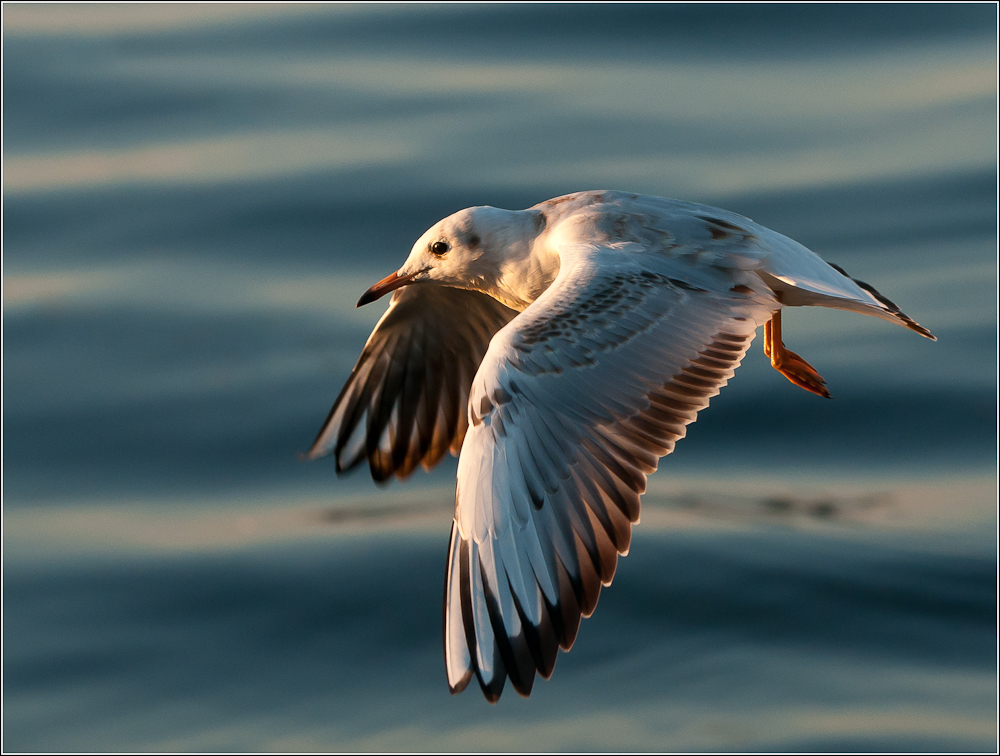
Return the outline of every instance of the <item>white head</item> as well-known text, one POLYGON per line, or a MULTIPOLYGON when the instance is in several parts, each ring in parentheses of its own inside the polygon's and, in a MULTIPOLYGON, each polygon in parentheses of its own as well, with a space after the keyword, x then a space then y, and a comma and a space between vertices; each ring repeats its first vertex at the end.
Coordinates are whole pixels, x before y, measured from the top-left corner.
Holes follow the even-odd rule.
POLYGON ((366 304, 401 286, 426 282, 434 282, 459 288, 479 290, 496 296, 495 289, 503 287, 503 280, 513 268, 523 264, 531 254, 532 242, 545 227, 545 218, 537 210, 511 211, 486 206, 463 209, 435 224, 417 240, 405 262, 397 271, 371 287, 358 302, 358 307, 366 304))

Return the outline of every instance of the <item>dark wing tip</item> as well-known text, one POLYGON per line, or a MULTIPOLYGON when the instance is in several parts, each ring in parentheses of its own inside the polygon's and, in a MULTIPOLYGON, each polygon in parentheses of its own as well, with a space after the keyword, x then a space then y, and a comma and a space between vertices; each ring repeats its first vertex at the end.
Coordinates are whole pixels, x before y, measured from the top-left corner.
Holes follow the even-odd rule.
POLYGON ((464 691, 473 677, 473 670, 470 668, 463 677, 453 686, 449 681, 449 690, 451 695, 456 695, 464 691))
POLYGON ((933 335, 930 331, 901 313, 899 313, 898 316, 910 330, 914 331, 920 335, 932 341, 938 341, 937 337, 933 335))
POLYGON ((492 678, 488 683, 484 681, 481 675, 478 675, 481 689, 487 701, 495 705, 499 700, 505 686, 507 676, 505 671, 497 670, 492 678))
POLYGON ((516 692, 523 698, 530 698, 534 680, 534 675, 533 673, 526 686, 522 685, 515 685, 513 686, 516 692))
POLYGON ((937 341, 936 337, 928 330, 901 311, 897 305, 868 283, 858 279, 853 278, 841 267, 832 263, 826 263, 838 272, 850 279, 861 288, 870 294, 909 329, 933 341, 937 341))
POLYGON ((891 312, 904 326, 920 335, 933 341, 937 341, 937 338, 927 329, 922 326, 897 308, 891 312))

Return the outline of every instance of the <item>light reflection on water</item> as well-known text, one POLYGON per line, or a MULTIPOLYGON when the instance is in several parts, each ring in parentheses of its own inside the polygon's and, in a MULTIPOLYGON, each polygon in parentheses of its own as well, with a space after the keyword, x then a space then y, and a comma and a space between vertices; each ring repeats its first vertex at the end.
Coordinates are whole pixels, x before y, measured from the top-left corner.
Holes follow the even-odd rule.
POLYGON ((556 750, 988 750, 995 748, 996 18, 988 6, 472 6, 20 6, 4 6, 4 745, 11 750, 406 750, 458 748, 556 750), (469 203, 521 208, 565 191, 618 188, 720 204, 794 237, 883 291, 941 339, 934 345, 889 324, 841 312, 789 312, 788 342, 820 368, 837 398, 829 404, 801 395, 772 372, 757 349, 656 475, 632 552, 553 678, 524 702, 509 692, 495 709, 472 694, 448 698, 440 658, 440 583, 455 463, 382 490, 360 475, 337 481, 329 465, 298 463, 380 312, 353 308, 359 292, 394 268, 427 225, 469 203))
POLYGON ((221 182, 293 175, 304 170, 342 172, 358 166, 403 166, 452 187, 479 188, 485 176, 493 186, 542 189, 557 181, 570 186, 635 186, 636 191, 663 191, 664 181, 678 196, 721 195, 833 182, 866 181, 981 167, 994 136, 990 115, 996 109, 995 65, 990 44, 907 53, 872 51, 868 60, 821 60, 810 65, 737 61, 698 65, 643 61, 589 63, 462 63, 405 56, 339 57, 336 53, 300 60, 286 56, 250 58, 238 51, 211 57, 136 54, 119 69, 97 68, 126 92, 158 87, 183 91, 194 82, 210 97, 233 99, 241 117, 225 124, 204 123, 205 115, 189 105, 192 135, 182 139, 138 123, 119 133, 96 134, 72 152, 36 133, 25 137, 39 146, 23 154, 14 141, 5 156, 5 190, 9 193, 127 183, 221 182), (288 116, 302 110, 309 114, 305 124, 288 116))

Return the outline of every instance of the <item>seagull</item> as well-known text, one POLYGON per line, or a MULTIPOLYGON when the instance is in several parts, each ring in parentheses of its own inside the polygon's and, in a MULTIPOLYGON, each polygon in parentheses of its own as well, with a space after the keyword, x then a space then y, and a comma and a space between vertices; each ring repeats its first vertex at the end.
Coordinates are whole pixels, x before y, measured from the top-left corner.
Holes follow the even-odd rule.
POLYGON ((556 197, 519 212, 483 206, 464 209, 435 224, 416 242, 402 266, 361 295, 359 307, 392 292, 390 301, 307 455, 311 459, 333 453, 338 474, 367 461, 373 480, 405 479, 420 465, 429 470, 448 452, 460 456, 444 594, 444 656, 449 689, 458 694, 476 677, 486 699, 496 703, 508 679, 521 696, 529 696, 536 676, 551 677, 559 649, 571 649, 582 619, 594 613, 601 587, 611 584, 619 556, 626 556, 648 477, 738 367, 759 326, 771 365, 795 385, 827 398, 826 382, 810 364, 782 344, 781 314, 784 307, 825 306, 880 317, 937 340, 883 295, 791 239, 732 212, 695 203, 615 191, 587 191, 556 197))

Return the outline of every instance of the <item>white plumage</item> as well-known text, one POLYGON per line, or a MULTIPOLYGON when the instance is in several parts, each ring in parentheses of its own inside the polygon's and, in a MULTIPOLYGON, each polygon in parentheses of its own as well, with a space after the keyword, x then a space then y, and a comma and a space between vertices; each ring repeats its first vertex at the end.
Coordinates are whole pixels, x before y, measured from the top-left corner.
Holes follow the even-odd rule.
POLYGON ((893 321, 934 338, 868 285, 854 280, 796 242, 732 212, 687 202, 609 191, 592 191, 553 199, 521 212, 472 207, 440 221, 419 239, 402 268, 368 290, 359 305, 394 290, 390 308, 379 322, 311 450, 312 459, 334 451, 339 472, 367 461, 375 480, 408 476, 418 464, 435 465, 447 450, 461 450, 445 597, 445 657, 449 687, 458 693, 475 674, 488 700, 497 701, 508 677, 520 694, 529 695, 536 672, 550 677, 559 648, 570 649, 582 618, 593 613, 601 586, 611 583, 618 556, 626 554, 647 477, 733 374, 759 326, 772 322, 766 333, 773 364, 800 386, 825 395, 822 380, 805 361, 781 347, 778 314, 784 306, 815 305, 856 311, 893 321))

